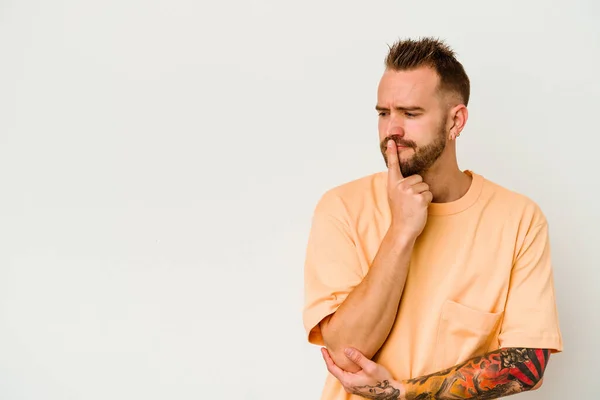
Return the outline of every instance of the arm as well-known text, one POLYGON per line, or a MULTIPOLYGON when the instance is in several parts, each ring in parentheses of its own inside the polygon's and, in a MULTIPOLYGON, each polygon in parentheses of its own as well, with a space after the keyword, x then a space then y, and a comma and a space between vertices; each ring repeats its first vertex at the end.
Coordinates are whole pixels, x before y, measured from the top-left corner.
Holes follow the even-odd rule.
POLYGON ((325 318, 320 324, 323 340, 336 364, 346 371, 357 372, 360 368, 346 357, 343 352, 346 347, 353 347, 359 349, 367 358, 372 358, 385 341, 395 320, 400 300, 406 280, 410 260, 415 240, 406 238, 390 229, 383 240, 372 266, 360 284, 355 287, 335 313, 325 318))
POLYGON ((549 349, 516 348, 503 348, 469 360, 448 369, 431 374, 398 382, 394 380, 389 372, 382 366, 366 358, 358 351, 349 348, 348 357, 363 369, 358 373, 351 373, 344 371, 334 364, 326 350, 321 350, 328 369, 343 385, 348 392, 370 399, 379 400, 491 400, 531 390, 537 389, 541 384, 550 355, 549 349))
POLYGON ((413 175, 407 178, 403 178, 399 165, 397 146, 391 139, 387 144, 386 154, 389 168, 387 189, 391 215, 391 223, 371 267, 365 277, 352 291, 332 316, 325 318, 320 326, 324 342, 331 351, 332 357, 345 371, 356 372, 361 369, 344 355, 344 348, 353 347, 358 349, 369 358, 373 357, 387 338, 395 320, 407 276, 410 260, 415 242, 424 228, 427 218, 427 209, 432 200, 432 194, 420 175, 413 175))
POLYGON ((413 379, 402 381, 404 396, 406 400, 428 399, 451 400, 467 399, 490 400, 535 389, 540 386, 550 354, 550 350, 540 349, 518 348, 505 348, 474 358, 456 366, 440 372, 413 379))

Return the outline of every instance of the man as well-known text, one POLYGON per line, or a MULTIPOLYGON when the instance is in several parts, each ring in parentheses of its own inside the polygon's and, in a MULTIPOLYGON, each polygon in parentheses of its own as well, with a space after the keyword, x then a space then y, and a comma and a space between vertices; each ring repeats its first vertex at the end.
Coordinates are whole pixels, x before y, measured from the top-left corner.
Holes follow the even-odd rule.
POLYGON ((329 372, 321 400, 359 399, 493 399, 538 388, 551 353, 561 352, 563 346, 557 313, 549 243, 548 224, 540 208, 529 198, 504 188, 469 170, 460 171, 456 157, 456 141, 467 122, 470 85, 467 75, 451 49, 440 40, 428 39, 398 41, 390 49, 377 93, 379 143, 388 170, 345 183, 326 192, 315 207, 305 260, 305 306, 303 317, 309 341, 320 346, 329 372))

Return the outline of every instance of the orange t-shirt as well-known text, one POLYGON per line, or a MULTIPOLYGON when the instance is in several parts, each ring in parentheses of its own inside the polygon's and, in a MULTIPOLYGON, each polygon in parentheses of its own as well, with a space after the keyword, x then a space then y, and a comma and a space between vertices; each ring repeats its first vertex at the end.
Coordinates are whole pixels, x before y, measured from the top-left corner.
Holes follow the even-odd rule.
MULTIPOLYGON (((478 355, 504 347, 547 348, 559 353, 563 347, 557 312, 547 222, 540 208, 529 198, 504 188, 470 171, 464 171, 473 178, 468 192, 455 202, 430 204, 427 223, 414 247, 406 283, 395 322, 387 339, 373 360, 388 368, 396 380, 412 378, 439 371, 478 355)), ((326 192, 319 201, 314 212, 305 261, 305 307, 303 313, 304 324, 310 344, 324 345, 318 323, 337 309, 352 290, 365 277, 390 224, 390 212, 387 196, 387 170, 341 185, 326 192)), ((360 399, 345 392, 341 384, 328 373, 321 400, 360 399)))

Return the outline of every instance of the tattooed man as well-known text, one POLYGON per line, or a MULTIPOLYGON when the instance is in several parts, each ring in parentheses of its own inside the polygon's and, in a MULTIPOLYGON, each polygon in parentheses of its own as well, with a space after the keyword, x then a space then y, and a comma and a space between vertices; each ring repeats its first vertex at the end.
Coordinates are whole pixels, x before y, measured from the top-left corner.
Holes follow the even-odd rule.
POLYGON ((417 40, 399 40, 389 50, 377 92, 378 144, 387 169, 340 185, 325 192, 315 207, 305 260, 305 305, 303 317, 309 342, 320 346, 329 372, 321 400, 376 399, 494 399, 539 388, 551 354, 563 351, 556 305, 547 220, 537 204, 526 196, 507 189, 470 170, 458 169, 456 143, 467 122, 470 82, 461 63, 446 44, 430 37, 417 40))

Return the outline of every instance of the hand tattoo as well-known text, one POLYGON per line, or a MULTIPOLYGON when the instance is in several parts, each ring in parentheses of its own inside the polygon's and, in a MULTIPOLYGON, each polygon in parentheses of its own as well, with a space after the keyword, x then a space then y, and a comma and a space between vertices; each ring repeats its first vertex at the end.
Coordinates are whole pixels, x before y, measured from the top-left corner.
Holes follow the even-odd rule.
POLYGON ((356 386, 352 388, 352 393, 363 397, 368 399, 379 400, 400 400, 400 390, 390 385, 388 380, 384 380, 383 382, 379 382, 374 386, 367 385, 363 386, 356 386))

